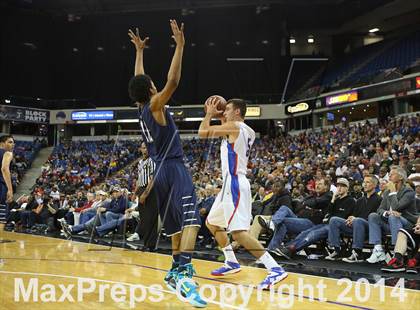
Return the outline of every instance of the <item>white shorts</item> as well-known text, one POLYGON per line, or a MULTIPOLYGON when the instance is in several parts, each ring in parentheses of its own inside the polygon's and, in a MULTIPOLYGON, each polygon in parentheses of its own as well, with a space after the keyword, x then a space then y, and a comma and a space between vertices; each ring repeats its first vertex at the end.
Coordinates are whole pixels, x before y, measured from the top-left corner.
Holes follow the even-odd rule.
POLYGON ((222 189, 217 196, 207 217, 208 224, 225 228, 229 232, 241 230, 249 230, 252 217, 252 200, 250 184, 245 175, 230 176, 230 174, 224 182, 222 189))

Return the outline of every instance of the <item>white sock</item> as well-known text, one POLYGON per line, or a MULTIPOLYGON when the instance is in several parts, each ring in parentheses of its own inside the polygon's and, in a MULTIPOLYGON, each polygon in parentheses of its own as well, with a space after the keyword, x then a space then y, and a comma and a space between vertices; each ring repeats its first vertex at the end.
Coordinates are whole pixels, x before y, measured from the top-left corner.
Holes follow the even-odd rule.
POLYGON ((374 246, 374 250, 376 250, 378 252, 383 252, 383 250, 382 245, 378 244, 374 246))
POLYGON ((270 270, 275 267, 280 267, 278 264, 272 257, 268 252, 265 252, 259 259, 260 262, 264 264, 267 269, 270 270))
POLYGON ((222 249, 225 257, 225 262, 229 261, 230 262, 238 263, 237 259, 230 243, 229 245, 222 249))

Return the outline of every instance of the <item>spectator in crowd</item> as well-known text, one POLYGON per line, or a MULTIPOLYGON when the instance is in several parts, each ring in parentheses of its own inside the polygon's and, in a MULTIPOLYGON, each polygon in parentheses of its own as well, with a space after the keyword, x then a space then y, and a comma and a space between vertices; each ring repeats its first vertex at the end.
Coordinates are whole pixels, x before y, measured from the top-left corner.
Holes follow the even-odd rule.
POLYGON ((111 191, 112 199, 109 205, 102 207, 98 207, 100 221, 101 225, 105 224, 112 220, 121 218, 124 215, 128 205, 127 197, 123 193, 121 187, 114 187, 111 191))
MULTIPOLYGON (((254 218, 249 232, 253 237, 258 238, 262 231, 267 231, 269 228, 271 219, 274 213, 280 208, 284 206, 292 209, 292 200, 289 191, 285 189, 285 185, 283 181, 278 181, 273 184, 273 195, 268 199, 262 202, 257 210, 258 214, 254 218)), ((237 243, 234 243, 233 246, 237 247, 237 243)))
POLYGON ((281 246, 277 249, 273 249, 272 252, 280 256, 290 259, 295 253, 316 242, 328 238, 329 229, 328 220, 334 216, 347 219, 350 214, 352 214, 354 208, 355 202, 354 198, 353 198, 348 195, 349 189, 349 183, 347 179, 343 178, 338 178, 336 185, 338 189, 336 194, 334 192, 330 205, 329 203, 328 211, 323 220, 323 224, 316 225, 302 232, 292 241, 288 242, 286 246, 281 246))
POLYGON ((330 246, 334 248, 334 251, 325 258, 328 260, 336 260, 341 258, 340 245, 340 235, 353 236, 352 247, 352 255, 342 260, 349 263, 362 262, 362 251, 368 231, 369 225, 367 220, 370 213, 376 212, 381 202, 381 198, 375 191, 378 181, 374 175, 367 175, 364 179, 363 186, 365 195, 357 200, 352 214, 346 219, 338 217, 333 217, 330 219, 329 226, 328 242, 330 246))
MULTIPOLYGON (((292 211, 291 207, 285 206, 281 206, 279 210, 274 214, 271 220, 275 227, 275 233, 268 247, 269 251, 273 251, 280 246, 283 241, 286 234, 296 235, 319 224, 321 224, 323 219, 327 212, 328 207, 332 198, 332 194, 329 190, 330 185, 326 178, 322 178, 316 181, 315 192, 313 196, 307 198, 296 206, 296 214, 292 211)), ((260 220, 263 227, 267 229, 268 225, 260 220)))
POLYGON ((398 166, 393 166, 390 172, 388 185, 383 195, 383 198, 380 206, 376 213, 371 213, 368 218, 369 226, 369 244, 375 245, 372 254, 367 260, 370 263, 377 263, 386 260, 386 255, 383 249, 382 242, 382 236, 387 233, 391 233, 391 242, 394 246, 397 239, 397 235, 400 228, 409 229, 414 222, 412 217, 416 214, 415 193, 410 187, 406 185, 407 175, 405 170, 398 166))
POLYGON ((199 204, 199 211, 201 219, 202 224, 198 233, 198 235, 204 237, 200 240, 199 245, 201 247, 205 247, 211 244, 213 240, 212 235, 208 229, 205 223, 208 215, 217 195, 217 192, 213 185, 208 184, 203 192, 203 196, 199 204))

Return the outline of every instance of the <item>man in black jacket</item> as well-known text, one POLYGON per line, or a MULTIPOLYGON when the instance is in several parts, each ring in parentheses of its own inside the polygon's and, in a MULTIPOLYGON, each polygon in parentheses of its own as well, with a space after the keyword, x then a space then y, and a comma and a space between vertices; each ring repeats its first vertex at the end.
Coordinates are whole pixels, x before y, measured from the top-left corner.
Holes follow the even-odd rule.
POLYGON ((332 217, 337 216, 346 219, 352 214, 355 204, 355 200, 350 196, 348 196, 349 186, 348 180, 344 178, 339 178, 336 183, 337 191, 333 196, 328 208, 328 212, 323 220, 323 224, 316 225, 302 232, 293 240, 286 245, 288 246, 281 246, 278 248, 272 250, 271 252, 289 259, 298 251, 310 245, 328 237, 329 229, 328 221, 332 217))
POLYGON ((281 206, 273 216, 272 221, 275 227, 275 233, 267 249, 271 251, 278 247, 282 242, 287 233, 290 233, 296 235, 321 223, 326 213, 333 194, 329 191, 330 183, 325 179, 319 179, 316 183, 315 187, 316 195, 305 199, 296 209, 296 214, 287 206, 281 206))
POLYGON ((334 251, 325 258, 328 260, 336 260, 340 258, 340 235, 342 234, 353 237, 352 249, 353 248, 351 256, 342 260, 349 263, 361 262, 363 245, 366 238, 369 226, 367 219, 370 213, 376 212, 381 202, 381 198, 375 191, 376 187, 378 183, 378 179, 373 175, 368 175, 364 177, 363 187, 365 195, 356 200, 356 205, 351 215, 346 219, 338 217, 331 217, 329 224, 330 228, 329 229, 328 242, 330 246, 334 247, 334 251))

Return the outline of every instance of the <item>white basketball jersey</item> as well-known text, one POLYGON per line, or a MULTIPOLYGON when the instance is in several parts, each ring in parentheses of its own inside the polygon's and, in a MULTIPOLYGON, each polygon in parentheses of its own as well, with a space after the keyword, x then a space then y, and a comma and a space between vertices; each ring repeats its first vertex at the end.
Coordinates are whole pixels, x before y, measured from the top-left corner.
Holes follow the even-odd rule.
POLYGON ((248 161, 250 150, 254 142, 255 138, 255 131, 243 122, 235 122, 236 126, 240 128, 239 134, 237 138, 234 143, 229 143, 228 139, 223 139, 221 146, 221 163, 223 178, 227 177, 229 175, 233 176, 239 174, 246 175, 248 161))

